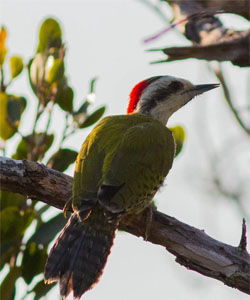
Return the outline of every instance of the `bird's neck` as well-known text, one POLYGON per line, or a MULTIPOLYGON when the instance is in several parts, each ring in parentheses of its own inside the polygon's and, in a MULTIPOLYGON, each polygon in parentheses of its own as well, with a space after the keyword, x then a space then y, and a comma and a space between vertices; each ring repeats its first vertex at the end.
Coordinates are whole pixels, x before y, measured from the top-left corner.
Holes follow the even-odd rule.
POLYGON ((155 119, 162 123, 165 127, 167 123, 169 118, 172 114, 173 113, 169 110, 163 105, 162 105, 159 104, 152 108, 144 106, 139 106, 137 110, 134 112, 139 113, 148 116, 150 116, 155 119))

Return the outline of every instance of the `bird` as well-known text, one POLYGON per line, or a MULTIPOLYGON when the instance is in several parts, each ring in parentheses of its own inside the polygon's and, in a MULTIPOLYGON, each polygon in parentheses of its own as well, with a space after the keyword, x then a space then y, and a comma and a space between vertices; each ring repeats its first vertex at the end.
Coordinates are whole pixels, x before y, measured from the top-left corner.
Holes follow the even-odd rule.
POLYGON ((194 85, 188 80, 167 75, 151 77, 143 80, 136 84, 130 93, 127 114, 108 116, 101 119, 84 141, 76 160, 73 184, 72 201, 67 205, 72 205, 73 213, 57 239, 49 253, 45 268, 45 283, 59 282, 60 293, 64 300, 72 291, 74 299, 80 299, 85 292, 94 287, 101 277, 115 237, 119 223, 122 219, 128 215, 138 214, 152 205, 152 199, 162 184, 172 166, 175 153, 175 142, 171 131, 166 125, 171 115, 197 96, 219 86, 219 84, 204 84, 194 85))

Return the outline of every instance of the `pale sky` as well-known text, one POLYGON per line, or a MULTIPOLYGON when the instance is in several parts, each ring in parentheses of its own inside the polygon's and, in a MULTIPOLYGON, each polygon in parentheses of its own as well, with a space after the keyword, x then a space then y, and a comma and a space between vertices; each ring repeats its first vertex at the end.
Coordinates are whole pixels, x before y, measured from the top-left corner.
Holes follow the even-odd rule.
MULTIPOLYGON (((157 15, 139 1, 133 0, 112 0, 46 1, 0 0, 0 23, 6 26, 9 34, 7 44, 12 55, 22 55, 26 61, 33 55, 36 48, 38 30, 42 20, 50 15, 61 21, 67 49, 66 60, 66 71, 75 92, 75 106, 78 107, 81 100, 87 93, 89 80, 94 76, 99 76, 96 88, 97 96, 95 107, 105 104, 109 107, 106 114, 123 114, 126 110, 128 95, 134 84, 147 77, 166 74, 185 78, 197 84, 218 82, 208 70, 205 62, 193 60, 157 65, 149 65, 150 61, 160 58, 160 54, 144 52, 146 48, 165 46, 188 44, 186 40, 173 30, 156 42, 144 46, 142 40, 162 29, 165 25, 157 15)), ((205 95, 195 99, 170 119, 169 126, 180 124, 186 128, 187 140, 182 153, 176 160, 172 169, 156 198, 159 210, 193 226, 205 230, 210 236, 232 245, 238 245, 240 237, 242 216, 234 203, 216 194, 210 181, 210 169, 207 156, 215 151, 222 153, 226 145, 238 147, 236 153, 241 153, 241 169, 229 165, 223 166, 228 169, 226 176, 228 182, 236 183, 234 177, 246 179, 249 174, 246 166, 250 158, 246 150, 249 145, 242 132, 237 126, 222 97, 221 89, 215 89, 205 95)), ((104 299, 115 300, 140 299, 175 300, 190 299, 194 300, 223 299, 246 300, 247 295, 225 286, 220 282, 187 270, 174 262, 175 257, 160 246, 156 246, 126 233, 118 233, 103 276, 95 288, 84 295, 83 299, 88 300, 104 299)), ((246 95, 247 76, 248 72, 225 62, 224 67, 234 95, 244 102, 246 95)), ((30 89, 27 89, 27 74, 23 75, 13 85, 11 92, 23 95, 30 99, 30 109, 26 110, 20 131, 24 134, 28 133, 33 116, 35 101, 30 89)), ((83 131, 64 145, 79 150, 84 139, 89 131, 83 131)), ((54 115, 50 132, 58 132, 63 126, 63 118, 58 109, 54 115)), ((233 17, 225 22, 240 29, 247 26, 243 19, 233 17)), ((19 280, 16 300, 20 300, 24 294, 25 285, 19 280)), ((59 299, 59 290, 57 285, 46 299, 59 299)), ((13 144, 19 140, 15 136, 7 149, 9 156, 13 151, 13 144)), ((249 209, 250 199, 246 197, 244 206, 249 209)), ((73 176, 73 166, 66 172, 73 176)), ((32 295, 24 300, 32 300, 32 295)), ((170 15, 170 10, 164 9, 170 15)))

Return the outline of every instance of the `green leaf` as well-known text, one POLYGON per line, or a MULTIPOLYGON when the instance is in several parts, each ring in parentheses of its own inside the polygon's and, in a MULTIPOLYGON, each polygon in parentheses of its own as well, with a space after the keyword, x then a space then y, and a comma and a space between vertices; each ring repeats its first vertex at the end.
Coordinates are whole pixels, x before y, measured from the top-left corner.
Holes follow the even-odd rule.
POLYGON ((8 113, 7 109, 9 98, 7 94, 3 92, 0 91, 0 132, 0 136, 4 141, 10 138, 16 132, 14 128, 9 124, 8 119, 8 113))
MULTIPOLYGON (((52 144, 54 139, 54 135, 53 134, 49 135, 45 135, 44 133, 36 133, 33 135, 25 136, 19 143, 16 150, 16 153, 12 155, 12 159, 13 158, 18 160, 27 159, 28 154, 32 148, 33 149, 35 146, 39 145, 39 153, 46 153, 46 151, 50 148, 52 144)), ((39 156, 35 156, 33 160, 37 160, 39 156)))
POLYGON ((16 193, 14 193, 6 191, 0 190, 0 196, 1 210, 2 210, 7 207, 12 206, 16 206, 20 208, 23 204, 25 200, 25 198, 23 195, 16 193))
POLYGON ((21 116, 22 113, 26 105, 26 101, 25 98, 12 95, 7 95, 6 93, 0 92, 0 112, 1 110, 0 117, 0 135, 3 140, 6 140, 13 136, 13 135, 17 130, 21 116))
POLYGON ((12 156, 12 158, 18 160, 28 159, 27 158, 29 150, 29 145, 26 139, 24 137, 19 143, 16 149, 15 155, 14 153, 12 156))
POLYGON ((19 121, 21 117, 22 109, 22 102, 18 101, 17 98, 11 95, 9 95, 9 99, 7 105, 8 121, 12 124, 16 126, 17 126, 19 121))
POLYGON ((53 142, 54 138, 54 134, 49 135, 42 132, 40 133, 35 133, 35 135, 33 135, 26 137, 30 140, 30 144, 32 148, 32 145, 38 145, 39 149, 39 153, 34 158, 34 160, 38 160, 40 154, 45 154, 51 146, 53 142))
POLYGON ((20 208, 11 206, 4 209, 0 212, 1 224, 1 242, 5 242, 15 238, 19 235, 20 235, 22 231, 21 227, 22 223, 22 218, 20 214, 20 208))
POLYGON ((62 32, 59 24, 55 19, 49 18, 42 23, 39 34, 39 43, 38 47, 37 52, 43 52, 53 47, 58 48, 60 47, 62 43, 61 39, 62 35, 62 32))
POLYGON ((45 70, 45 65, 47 60, 47 56, 45 54, 39 53, 33 58, 35 59, 30 60, 29 64, 28 65, 28 71, 30 84, 34 93, 37 94, 37 92, 42 86, 44 82, 45 70))
POLYGON ((21 116, 21 115, 24 110, 26 106, 26 99, 23 97, 18 97, 13 95, 9 95, 8 98, 9 98, 8 100, 7 107, 8 119, 10 123, 18 127, 21 116))
POLYGON ((0 255, 1 253, 0 262, 0 270, 4 267, 6 263, 9 263, 12 256, 15 255, 15 256, 17 255, 16 252, 17 251, 16 242, 14 239, 13 241, 5 243, 1 243, 0 248, 0 255))
MULTIPOLYGON (((49 134, 51 135, 46 135, 45 138, 43 146, 42 144, 41 147, 42 153, 46 153, 51 146, 54 140, 54 134, 49 134)), ((38 139, 43 139, 44 133, 38 133, 37 136, 38 139)), ((39 141, 38 142, 39 144, 39 141)))
POLYGON ((22 267, 22 276, 27 284, 29 284, 36 275, 42 273, 44 269, 44 266, 46 262, 47 258, 47 253, 46 248, 41 248, 34 242, 32 242, 27 244, 23 254, 22 267))
POLYGON ((1 67, 4 63, 7 52, 6 45, 5 47, 5 43, 7 36, 7 32, 5 28, 6 27, 1 26, 0 29, 0 65, 1 67))
POLYGON ((22 72, 23 68, 23 59, 21 57, 17 56, 12 56, 10 59, 10 66, 11 76, 13 80, 16 77, 22 72))
POLYGON ((33 220, 35 216, 35 212, 31 209, 28 209, 23 212, 18 207, 14 206, 9 206, 11 207, 7 207, 0 212, 1 226, 1 242, 4 243, 11 241, 11 240, 16 238, 22 236, 26 228, 30 225, 33 220))
POLYGON ((90 85, 89 93, 90 91, 90 93, 94 93, 95 91, 95 85, 98 78, 96 77, 95 77, 91 80, 90 85))
POLYGON ((63 110, 68 112, 72 112, 73 107, 73 103, 74 93, 71 87, 67 86, 59 90, 59 92, 57 96, 55 101, 63 110))
MULTIPOLYGON (((50 66, 46 66, 46 73, 45 78, 48 83, 52 84, 52 83, 60 81, 63 78, 64 74, 64 63, 62 59, 58 58, 53 60, 53 63, 51 67, 50 66)), ((52 56, 50 56, 48 60, 49 61, 52 56)))
POLYGON ((16 100, 20 101, 21 105, 21 107, 22 113, 26 107, 27 103, 27 102, 26 98, 22 96, 18 97, 14 96, 16 99, 16 100))
POLYGON ((183 144, 185 140, 185 131, 183 127, 179 125, 174 127, 168 128, 172 131, 174 139, 175 139, 176 147, 176 151, 175 156, 177 156, 181 151, 183 147, 183 144))
POLYGON ((34 242, 38 244, 47 245, 54 239, 56 235, 65 225, 67 221, 68 220, 64 218, 63 214, 60 213, 60 214, 54 217, 45 223, 42 223, 31 237, 29 241, 30 242, 34 242))
POLYGON ((22 228, 21 234, 23 235, 25 231, 29 226, 31 224, 35 217, 35 211, 32 209, 27 209, 25 210, 23 215, 21 215, 22 217, 22 223, 21 230, 22 228))
POLYGON ((90 126, 97 122, 103 115, 105 111, 106 107, 104 106, 102 106, 102 107, 98 109, 86 118, 84 122, 81 124, 80 124, 79 128, 85 128, 90 126))
POLYGON ((19 267, 14 267, 16 268, 11 268, 9 272, 4 279, 1 285, 1 287, 0 298, 4 300, 11 300, 15 298, 15 283, 17 279, 21 274, 21 268, 19 267))
POLYGON ((65 171, 69 166, 70 165, 75 162, 76 158, 78 154, 77 152, 70 149, 60 149, 52 156, 48 163, 48 165, 52 168, 57 170, 61 172, 65 171))
POLYGON ((51 284, 46 284, 45 285, 44 280, 42 280, 38 282, 30 292, 30 293, 34 292, 35 294, 34 300, 38 300, 42 297, 46 295, 56 284, 56 282, 55 282, 51 284))

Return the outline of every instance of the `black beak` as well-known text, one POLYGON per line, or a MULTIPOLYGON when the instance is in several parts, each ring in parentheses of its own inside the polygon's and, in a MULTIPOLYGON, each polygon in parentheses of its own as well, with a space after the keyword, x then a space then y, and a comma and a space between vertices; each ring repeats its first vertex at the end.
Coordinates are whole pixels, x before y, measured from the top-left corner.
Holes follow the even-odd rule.
POLYGON ((221 85, 217 83, 215 84, 207 84, 197 85, 191 90, 197 95, 198 95, 208 91, 212 89, 216 88, 220 86, 221 85))

